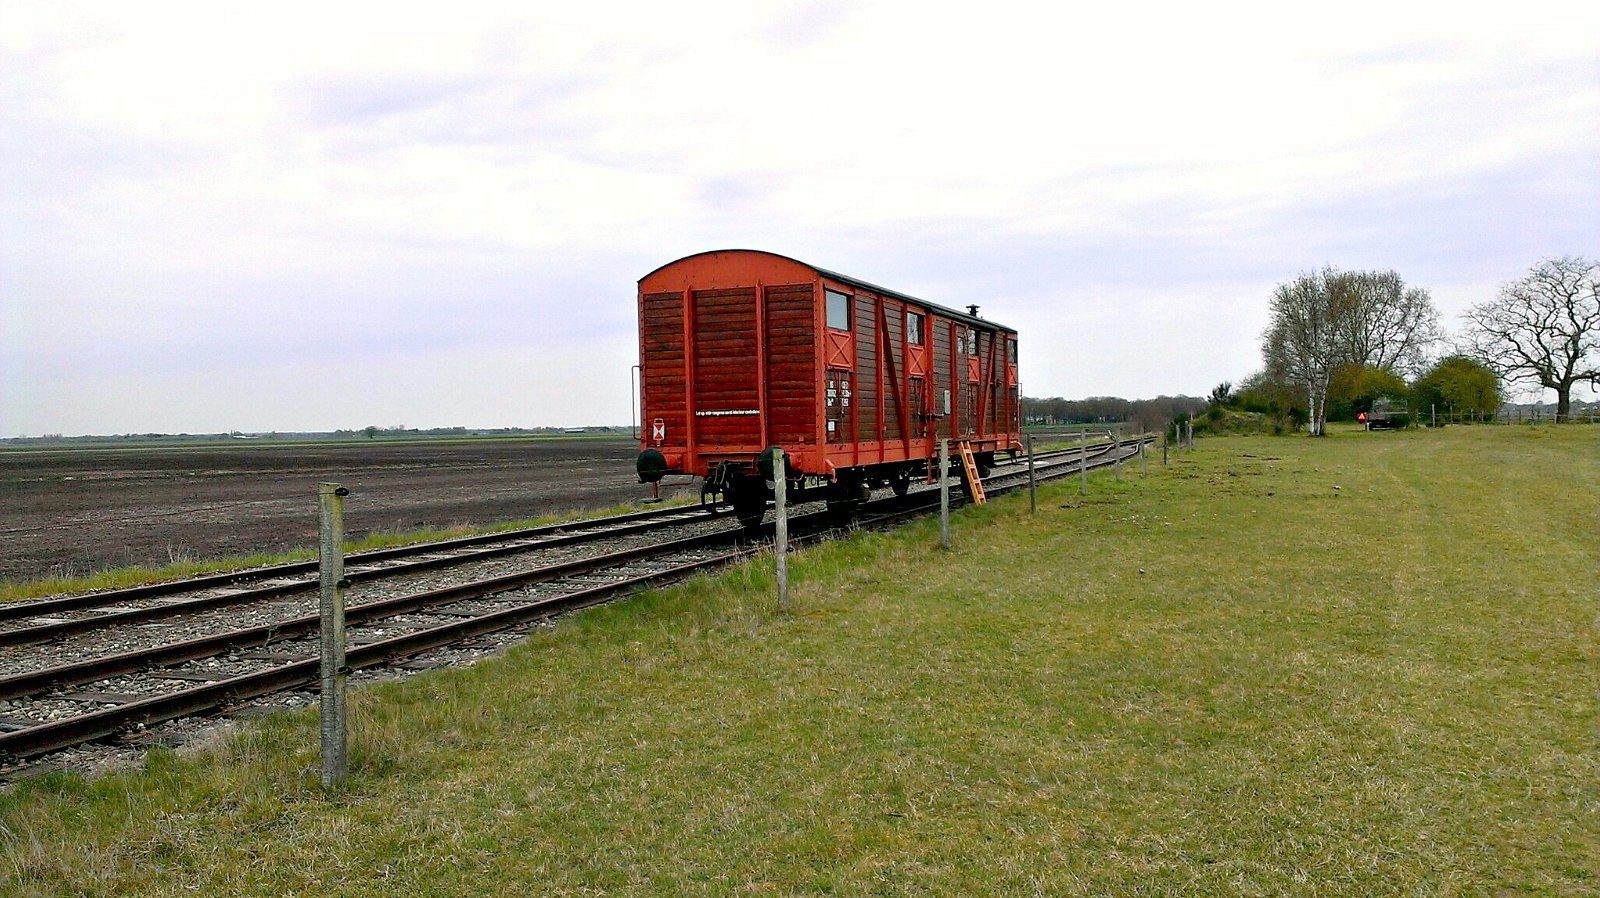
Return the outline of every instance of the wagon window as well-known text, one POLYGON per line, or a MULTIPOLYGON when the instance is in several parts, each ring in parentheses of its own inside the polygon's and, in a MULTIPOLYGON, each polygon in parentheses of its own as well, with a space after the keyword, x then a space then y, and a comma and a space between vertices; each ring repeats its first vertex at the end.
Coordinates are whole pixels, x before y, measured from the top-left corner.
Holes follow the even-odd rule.
POLYGON ((849 330, 851 325, 851 297, 847 294, 832 290, 826 290, 826 324, 828 328, 839 330, 849 330))
POLYGON ((920 345, 924 343, 924 331, 925 315, 907 310, 906 319, 907 342, 914 345, 920 345))
POLYGON ((1008 339, 1006 343, 1007 357, 1009 364, 1017 364, 1017 342, 1013 339, 1008 339))

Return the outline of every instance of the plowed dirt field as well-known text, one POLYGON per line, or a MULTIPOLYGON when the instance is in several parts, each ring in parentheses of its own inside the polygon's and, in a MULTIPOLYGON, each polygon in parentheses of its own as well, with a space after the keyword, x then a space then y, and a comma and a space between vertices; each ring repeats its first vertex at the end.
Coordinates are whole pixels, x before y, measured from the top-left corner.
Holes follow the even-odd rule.
POLYGON ((646 497, 650 488, 638 483, 632 467, 638 444, 625 436, 619 438, 519 439, 274 444, 267 440, 178 447, 35 449, 0 449, 0 579, 29 580, 52 576, 79 576, 108 568, 164 565, 175 559, 206 559, 317 545, 319 482, 336 481, 353 491, 346 505, 346 532, 352 540, 371 533, 524 519, 546 514, 605 508, 646 497))

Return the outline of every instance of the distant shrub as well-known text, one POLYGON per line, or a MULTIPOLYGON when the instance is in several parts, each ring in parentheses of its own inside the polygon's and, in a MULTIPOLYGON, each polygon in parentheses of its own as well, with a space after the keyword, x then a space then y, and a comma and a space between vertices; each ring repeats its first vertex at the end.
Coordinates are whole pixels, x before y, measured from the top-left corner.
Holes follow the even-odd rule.
POLYGON ((1212 407, 1203 418, 1195 420, 1195 431, 1196 435, 1233 433, 1242 434, 1247 433, 1251 434, 1267 432, 1272 417, 1264 414, 1227 408, 1212 407))

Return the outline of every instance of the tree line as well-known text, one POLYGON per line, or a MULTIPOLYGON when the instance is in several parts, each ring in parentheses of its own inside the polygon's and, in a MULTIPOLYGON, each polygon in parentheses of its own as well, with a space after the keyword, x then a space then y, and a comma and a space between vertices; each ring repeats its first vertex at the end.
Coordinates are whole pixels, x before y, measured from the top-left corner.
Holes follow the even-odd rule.
POLYGON ((1178 395, 1135 400, 1104 396, 1070 400, 1059 397, 1041 398, 1022 397, 1023 420, 1026 424, 1046 426, 1127 423, 1144 432, 1164 431, 1174 419, 1204 411, 1210 405, 1206 398, 1178 395))
POLYGON ((1456 337, 1448 339, 1439 326, 1439 315, 1426 289, 1407 285, 1395 271, 1341 271, 1332 267, 1304 274, 1276 288, 1271 299, 1271 321, 1262 338, 1263 368, 1238 385, 1221 384, 1211 397, 1214 408, 1237 408, 1264 414, 1321 436, 1328 420, 1354 419, 1382 400, 1410 401, 1419 414, 1429 407, 1475 416, 1493 416, 1510 385, 1530 384, 1557 392, 1557 421, 1570 419, 1572 387, 1586 383, 1600 388, 1600 263, 1583 257, 1565 256, 1541 262, 1522 278, 1503 284, 1494 298, 1471 306, 1456 337))

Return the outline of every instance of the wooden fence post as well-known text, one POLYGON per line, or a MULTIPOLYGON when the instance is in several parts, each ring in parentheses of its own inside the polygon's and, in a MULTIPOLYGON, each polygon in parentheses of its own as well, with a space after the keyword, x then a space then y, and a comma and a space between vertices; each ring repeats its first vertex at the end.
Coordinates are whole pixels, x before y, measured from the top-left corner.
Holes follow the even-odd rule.
POLYGON ((1030 497, 1030 513, 1037 513, 1037 507, 1034 446, 1033 435, 1029 434, 1026 438, 1026 445, 1028 460, 1029 493, 1030 497))
POLYGON ((939 479, 940 501, 940 531, 941 547, 948 550, 951 546, 949 524, 950 486, 949 482, 948 445, 950 441, 946 438, 941 438, 939 446, 939 479))
POLYGON ((344 591, 349 585, 344 576, 343 541, 343 499, 350 492, 336 483, 321 483, 319 491, 320 520, 319 531, 320 605, 320 702, 321 784, 326 789, 331 789, 342 781, 347 771, 347 712, 346 699, 348 672, 346 665, 344 621, 344 591))
POLYGON ((1086 430, 1080 430, 1079 436, 1080 452, 1080 496, 1086 495, 1087 490, 1086 467, 1087 456, 1086 435, 1086 430))
POLYGON ((774 450, 773 463, 775 517, 775 559, 778 608, 780 612, 787 611, 789 602, 787 568, 787 547, 788 531, 786 493, 786 461, 784 451, 780 448, 774 450))

